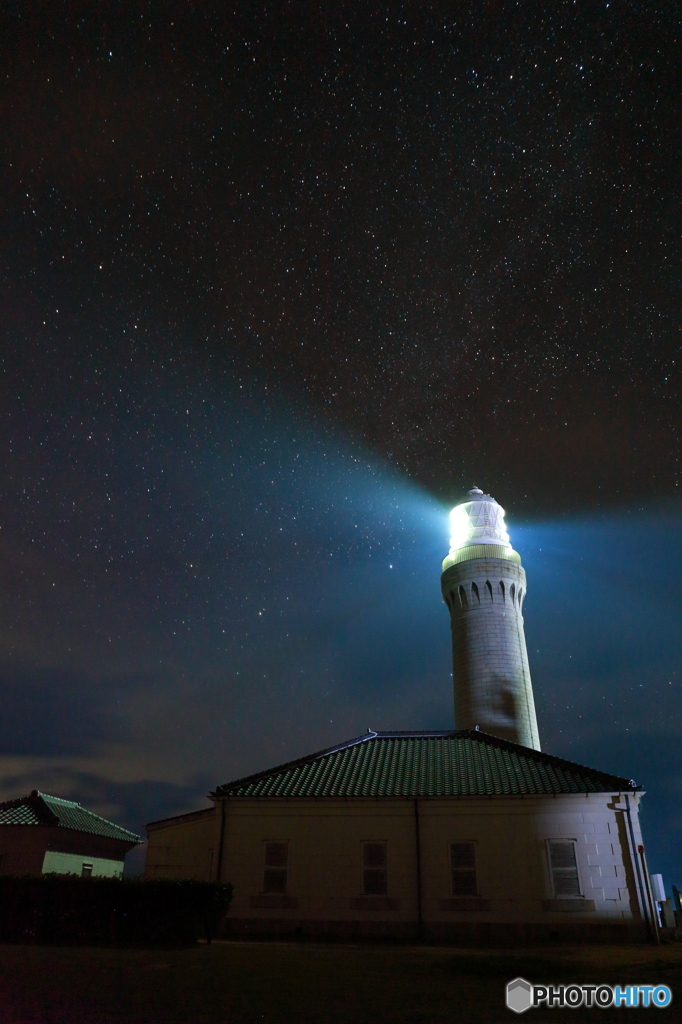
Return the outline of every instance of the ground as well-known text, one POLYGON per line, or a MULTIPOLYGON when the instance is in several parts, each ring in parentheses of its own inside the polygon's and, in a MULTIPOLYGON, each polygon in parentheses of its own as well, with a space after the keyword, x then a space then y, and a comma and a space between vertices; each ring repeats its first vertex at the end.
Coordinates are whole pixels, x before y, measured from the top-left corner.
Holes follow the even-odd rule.
POLYGON ((283 1024, 465 1024, 471 1021, 487 1024, 516 1020, 537 1024, 571 1021, 652 1020, 662 1022, 682 1019, 682 944, 566 948, 507 952, 459 950, 450 947, 218 942, 181 950, 118 949, 11 946, 0 946, 0 1023, 5 1024, 283 1024), (520 974, 535 983, 559 982, 668 984, 673 990, 673 1004, 666 1009, 610 1010, 535 1009, 519 1017, 504 1007, 505 983, 520 974))

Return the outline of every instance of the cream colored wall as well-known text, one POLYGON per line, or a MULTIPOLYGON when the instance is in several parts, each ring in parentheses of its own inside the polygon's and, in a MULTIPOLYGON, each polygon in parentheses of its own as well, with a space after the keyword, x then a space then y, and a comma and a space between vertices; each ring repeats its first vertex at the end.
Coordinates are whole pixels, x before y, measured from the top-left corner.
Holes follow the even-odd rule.
MULTIPOLYGON (((419 801, 423 920, 433 922, 459 920, 529 921, 619 919, 638 917, 635 881, 627 846, 623 805, 611 795, 549 797, 436 799, 419 801), (544 901, 553 900, 546 841, 557 838, 575 839, 584 900, 594 900, 594 910, 576 915, 547 909, 544 901), (469 841, 476 843, 479 895, 490 902, 489 909, 466 911, 445 909, 441 901, 451 899, 448 851, 450 842, 469 841)), ((222 877, 236 885, 231 915, 237 918, 290 918, 314 920, 415 920, 417 915, 415 822, 413 800, 335 799, 234 799, 226 802, 222 877), (376 900, 377 910, 358 905, 362 883, 361 842, 374 839, 388 841, 388 898, 398 902, 391 906, 376 900), (289 841, 289 881, 286 900, 262 900, 264 843, 268 840, 289 841)), ((636 806, 632 806, 636 842, 640 842, 636 806)))
POLYGON ((144 876, 150 878, 170 877, 208 880, 214 877, 217 858, 217 838, 216 830, 217 816, 214 807, 207 810, 157 823, 147 826, 148 840, 144 876))
POLYGON ((113 860, 82 855, 51 851, 46 851, 43 860, 42 873, 67 873, 81 875, 84 863, 92 866, 92 876, 111 877, 122 877, 124 866, 124 860, 113 860))
POLYGON ((390 918, 412 920, 416 918, 416 853, 412 802, 385 800, 231 800, 226 804, 226 825, 222 877, 235 885, 235 895, 230 914, 235 917, 267 917, 287 915, 299 918, 329 920, 357 920, 359 915, 378 913, 350 908, 350 900, 362 896, 362 870, 361 845, 363 841, 386 840, 388 844, 388 897, 400 900, 399 910, 390 912, 390 918), (287 895, 297 903, 287 908, 252 907, 251 902, 262 893, 263 880, 264 843, 269 840, 289 840, 289 875, 287 895))

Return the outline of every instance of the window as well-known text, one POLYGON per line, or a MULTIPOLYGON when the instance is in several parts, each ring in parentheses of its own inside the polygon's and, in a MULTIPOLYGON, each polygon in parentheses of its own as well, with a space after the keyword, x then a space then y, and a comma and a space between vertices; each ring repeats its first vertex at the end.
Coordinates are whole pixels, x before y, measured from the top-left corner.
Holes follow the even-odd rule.
POLYGON ((363 895, 387 895, 387 842, 364 842, 363 847, 363 895))
POLYGON ((555 898, 565 898, 578 897, 582 896, 576 858, 575 841, 571 840, 548 840, 548 848, 550 867, 555 898))
POLYGON ((285 894, 287 886, 288 862, 288 843, 285 841, 265 842, 264 876, 263 887, 263 893, 276 893, 285 894))
POLYGON ((475 843, 455 843, 450 845, 450 860, 452 887, 452 896, 474 896, 478 895, 475 858, 475 843))
POLYGON ((82 865, 82 877, 88 877, 92 876, 93 870, 93 864, 84 862, 82 865))

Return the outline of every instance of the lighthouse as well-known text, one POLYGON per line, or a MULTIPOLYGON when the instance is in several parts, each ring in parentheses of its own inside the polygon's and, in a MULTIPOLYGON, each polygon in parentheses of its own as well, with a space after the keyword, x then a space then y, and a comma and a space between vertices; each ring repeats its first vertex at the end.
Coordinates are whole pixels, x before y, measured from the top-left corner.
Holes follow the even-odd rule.
POLYGON ((455 722, 456 729, 474 729, 539 750, 540 744, 524 631, 523 606, 526 593, 526 575, 519 555, 511 546, 504 519, 505 511, 494 498, 474 486, 465 499, 450 512, 451 548, 443 563, 441 581, 442 593, 450 613, 452 633, 455 722))

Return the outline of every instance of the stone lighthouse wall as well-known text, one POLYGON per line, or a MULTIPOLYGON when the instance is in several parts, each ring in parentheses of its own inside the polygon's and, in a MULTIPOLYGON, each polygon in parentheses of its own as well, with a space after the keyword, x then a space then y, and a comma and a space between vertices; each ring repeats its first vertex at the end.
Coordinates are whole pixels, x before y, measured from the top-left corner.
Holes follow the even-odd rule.
POLYGON ((526 575, 521 565, 501 557, 480 557, 461 561, 445 570, 441 578, 443 597, 450 611, 452 631, 455 708, 455 725, 458 730, 479 727, 484 732, 536 749, 540 747, 523 624, 522 608, 526 592, 526 575))

